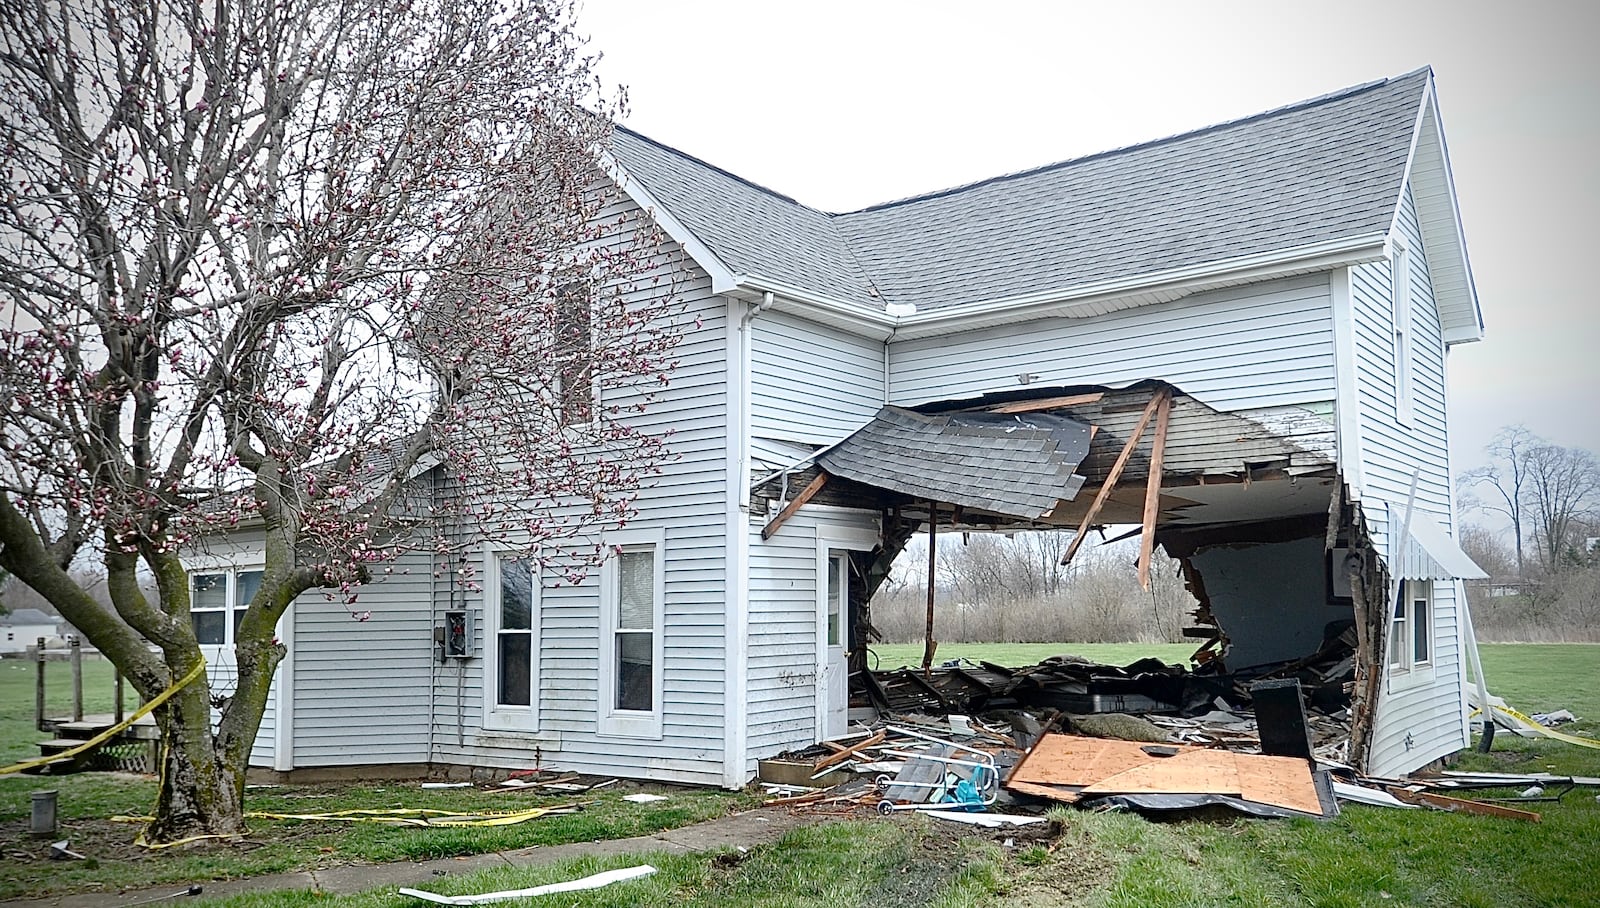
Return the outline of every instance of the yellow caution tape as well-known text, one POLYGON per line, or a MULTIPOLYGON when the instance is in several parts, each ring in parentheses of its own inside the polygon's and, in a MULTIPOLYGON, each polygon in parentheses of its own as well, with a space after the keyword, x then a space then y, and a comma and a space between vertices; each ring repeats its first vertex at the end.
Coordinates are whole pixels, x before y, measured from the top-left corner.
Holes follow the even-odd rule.
MULTIPOLYGON (((470 813, 433 809, 402 808, 386 809, 357 809, 320 813, 291 814, 256 811, 244 813, 245 818, 285 820, 363 822, 420 827, 484 827, 512 825, 554 813, 569 812, 582 805, 568 804, 504 812, 470 813)), ((150 822, 154 818, 147 816, 116 815, 109 818, 113 822, 150 822)), ((178 842, 145 846, 150 848, 165 847, 205 838, 220 838, 229 836, 220 834, 198 836, 178 842)))
POLYGON ((80 745, 60 753, 0 768, 0 776, 71 759, 106 742, 164 703, 199 676, 206 666, 202 658, 187 675, 142 706, 126 719, 80 745))
MULTIPOLYGON (((1515 720, 1527 730, 1546 737, 1587 748, 1600 749, 1600 741, 1558 731, 1543 725, 1528 716, 1508 707, 1490 706, 1494 711, 1515 720)), ((1472 710, 1468 719, 1482 714, 1481 708, 1472 710)))

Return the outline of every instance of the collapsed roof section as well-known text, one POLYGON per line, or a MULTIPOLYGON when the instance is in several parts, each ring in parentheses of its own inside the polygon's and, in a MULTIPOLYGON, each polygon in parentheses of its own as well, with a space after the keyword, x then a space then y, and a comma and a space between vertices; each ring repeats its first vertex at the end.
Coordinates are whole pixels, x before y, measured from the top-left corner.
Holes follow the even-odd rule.
POLYGON ((1270 420, 1219 411, 1163 382, 1149 381, 1125 388, 1086 386, 1038 389, 928 404, 911 410, 886 406, 873 420, 842 441, 756 483, 756 499, 785 500, 795 488, 813 489, 819 475, 828 474, 816 502, 898 512, 909 519, 926 520, 929 501, 940 504, 940 524, 1000 531, 1079 525, 1099 496, 1083 493, 1111 487, 1093 516, 1095 524, 1141 523, 1155 445, 1162 446, 1158 523, 1188 524, 1260 520, 1302 514, 1326 514, 1336 472, 1332 424, 1310 413, 1274 414, 1270 420), (1141 426, 1153 397, 1166 388, 1172 395, 1166 431, 1153 442, 1141 426))
POLYGON ((1074 471, 1089 453, 1094 432, 1088 424, 1053 413, 1010 413, 986 411, 925 414, 887 405, 868 424, 816 458, 819 465, 831 474, 899 494, 951 504, 991 514, 1028 520, 1048 520, 1060 500, 1072 500, 1085 481, 1074 471))

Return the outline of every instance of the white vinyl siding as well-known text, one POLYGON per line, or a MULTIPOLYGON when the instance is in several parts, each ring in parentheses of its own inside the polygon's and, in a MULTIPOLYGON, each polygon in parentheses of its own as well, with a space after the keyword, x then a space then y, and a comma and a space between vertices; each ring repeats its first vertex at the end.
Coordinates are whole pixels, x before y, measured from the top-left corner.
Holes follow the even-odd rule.
MULTIPOLYGON (((627 527, 661 533, 660 716, 660 739, 625 746, 601 733, 601 571, 591 570, 581 583, 570 583, 557 565, 548 567, 542 576, 538 627, 539 731, 489 730, 482 726, 484 649, 480 634, 472 659, 453 660, 434 669, 433 761, 509 768, 544 767, 626 777, 716 785, 723 783, 726 567, 724 562, 727 458, 727 302, 711 292, 709 277, 697 267, 668 279, 666 269, 682 252, 669 243, 658 255, 663 281, 638 280, 632 296, 643 307, 654 297, 672 294, 684 308, 677 317, 685 332, 672 354, 678 365, 644 413, 628 417, 633 424, 653 433, 672 432, 666 443, 672 454, 659 475, 647 478, 627 527)), ((436 611, 466 607, 481 629, 484 599, 442 571, 435 595, 436 611)), ((622 199, 601 213, 607 224, 639 212, 634 204, 622 199)), ((480 552, 464 567, 482 569, 480 552)))
POLYGON ((753 436, 818 445, 835 442, 864 425, 884 403, 884 343, 856 336, 787 313, 767 311, 751 319, 751 432, 753 436))
POLYGON ((295 642, 290 655, 294 662, 293 764, 296 768, 349 765, 420 764, 428 760, 429 678, 436 662, 433 641, 431 558, 423 551, 406 555, 359 589, 357 602, 350 607, 326 599, 319 589, 302 594, 292 607, 295 642))
POLYGON ((809 506, 796 513, 770 540, 759 537, 765 518, 750 522, 750 616, 748 634, 748 762, 753 771, 756 760, 814 743, 819 696, 817 654, 819 636, 827 632, 818 623, 819 587, 825 588, 827 577, 819 570, 818 535, 876 536, 879 531, 877 513, 809 506))
POLYGON ((903 405, 1033 387, 1084 384, 1122 385, 1153 378, 1166 380, 1217 409, 1234 410, 1327 403, 1335 398, 1335 379, 1329 282, 1326 274, 1314 274, 1209 292, 1174 301, 1082 319, 1054 318, 981 330, 961 335, 892 343, 890 402, 903 405))
MULTIPOLYGON (((1413 469, 1419 471, 1415 508, 1453 533, 1452 493, 1446 419, 1445 348, 1427 260, 1409 184, 1404 192, 1396 224, 1398 244, 1406 248, 1404 273, 1398 274, 1389 260, 1350 268, 1355 376, 1359 418, 1363 512, 1380 551, 1388 561, 1393 548, 1390 527, 1399 524, 1413 469), (1409 425, 1399 419, 1406 393, 1395 377, 1400 373, 1395 332, 1396 285, 1407 297, 1410 362, 1404 370, 1410 377, 1409 425)), ((1432 657, 1427 671, 1410 671, 1398 681, 1394 666, 1385 660, 1388 679, 1376 716, 1367 770, 1378 775, 1399 775, 1466 746, 1458 634, 1458 583, 1440 581, 1430 584, 1427 619, 1432 657)), ((1407 624, 1415 624, 1416 607, 1407 603, 1407 624)), ((1415 635, 1408 631, 1405 643, 1414 645, 1415 635)))

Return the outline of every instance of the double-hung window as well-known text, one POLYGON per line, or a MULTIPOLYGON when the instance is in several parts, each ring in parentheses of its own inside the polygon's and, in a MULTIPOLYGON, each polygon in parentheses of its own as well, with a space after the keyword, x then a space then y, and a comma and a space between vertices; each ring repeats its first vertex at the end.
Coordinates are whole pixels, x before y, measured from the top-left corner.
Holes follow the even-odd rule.
POLYGON ((599 733, 627 737, 657 738, 661 737, 664 592, 663 534, 658 531, 624 531, 606 535, 606 544, 614 550, 601 569, 601 609, 599 733))
POLYGON ((486 639, 485 644, 485 727, 530 731, 538 729, 539 705, 540 603, 536 563, 533 559, 489 551, 485 557, 489 568, 485 586, 486 639))
POLYGON ((198 643, 203 646, 226 646, 234 644, 239 623, 250 602, 259 590, 264 572, 260 569, 226 569, 191 573, 190 578, 191 607, 190 611, 191 623, 198 643))
POLYGON ((1392 670, 1405 671, 1431 664, 1433 655, 1432 612, 1432 585, 1430 581, 1406 580, 1401 584, 1401 594, 1395 603, 1388 644, 1388 660, 1392 670))
POLYGON ((578 282, 562 288, 557 299, 555 334, 555 409, 560 424, 564 426, 581 425, 594 419, 593 344, 593 321, 589 285, 585 282, 578 282))

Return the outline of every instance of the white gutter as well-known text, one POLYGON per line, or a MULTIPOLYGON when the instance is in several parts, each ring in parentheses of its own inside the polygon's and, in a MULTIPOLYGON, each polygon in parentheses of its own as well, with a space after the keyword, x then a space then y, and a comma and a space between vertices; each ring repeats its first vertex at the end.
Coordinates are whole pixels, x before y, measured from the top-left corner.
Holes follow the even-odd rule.
POLYGON ((740 289, 772 294, 804 305, 807 316, 848 326, 858 334, 884 339, 907 339, 953 333, 972 327, 1049 316, 1083 315, 1092 304, 1146 294, 1165 292, 1194 292, 1219 283, 1263 279, 1288 271, 1320 270, 1382 260, 1386 235, 1380 232, 1152 273, 1130 276, 1017 296, 963 304, 898 316, 757 275, 739 273, 732 278, 740 289))

